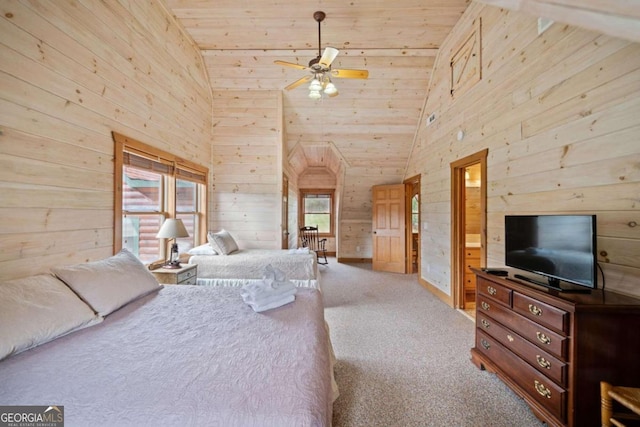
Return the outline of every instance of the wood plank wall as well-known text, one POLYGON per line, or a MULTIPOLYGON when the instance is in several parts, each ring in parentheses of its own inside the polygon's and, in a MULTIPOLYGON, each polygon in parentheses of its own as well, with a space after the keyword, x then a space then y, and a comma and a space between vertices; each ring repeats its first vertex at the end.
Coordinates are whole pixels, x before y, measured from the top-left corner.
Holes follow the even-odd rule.
POLYGON ((155 2, 101 1, 82 0, 73 2, 5 1, 0 2, 0 173, 0 279, 15 278, 48 271, 51 266, 101 259, 113 254, 114 168, 112 130, 207 166, 211 158, 211 92, 200 54, 169 13, 155 2))
MULTIPOLYGON (((283 163, 282 126, 279 116, 281 109, 281 91, 272 90, 256 91, 225 91, 214 91, 213 126, 213 190, 210 209, 210 226, 212 230, 227 229, 242 248, 258 248, 277 249, 281 247, 281 198, 283 163)), ((296 182, 290 180, 290 190, 296 188, 296 182)))
POLYGON ((557 23, 539 37, 536 17, 473 2, 442 47, 435 68, 425 111, 406 176, 422 174, 421 218, 427 227, 422 236, 421 278, 450 296, 451 260, 450 163, 485 148, 489 149, 487 178, 488 192, 487 266, 504 266, 504 215, 534 213, 594 213, 598 215, 598 247, 608 289, 640 296, 640 121, 640 44, 557 23), (482 21, 482 80, 468 91, 451 99, 449 59, 480 17, 482 21), (436 121, 427 128, 424 122, 430 113, 436 113, 436 121), (462 141, 457 141, 456 134, 461 129, 467 134, 462 141))

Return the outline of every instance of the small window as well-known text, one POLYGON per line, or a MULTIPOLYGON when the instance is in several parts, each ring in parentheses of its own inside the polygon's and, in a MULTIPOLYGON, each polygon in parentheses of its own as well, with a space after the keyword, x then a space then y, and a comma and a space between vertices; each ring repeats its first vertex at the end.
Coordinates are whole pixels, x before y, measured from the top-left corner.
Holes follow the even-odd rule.
POLYGON ((198 184, 190 181, 178 179, 176 182, 176 217, 182 221, 189 234, 189 238, 178 238, 177 242, 181 251, 184 252, 194 247, 194 236, 198 236, 198 184))
POLYGON ((311 226, 318 227, 319 234, 327 236, 334 236, 333 199, 333 190, 301 190, 301 199, 300 226, 311 226))

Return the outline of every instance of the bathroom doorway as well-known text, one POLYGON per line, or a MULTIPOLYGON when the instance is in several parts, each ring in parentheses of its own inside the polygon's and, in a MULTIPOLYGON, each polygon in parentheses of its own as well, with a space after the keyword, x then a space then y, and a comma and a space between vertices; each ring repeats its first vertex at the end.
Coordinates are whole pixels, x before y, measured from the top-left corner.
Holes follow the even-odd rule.
POLYGON ((403 181, 408 186, 407 196, 407 200, 405 205, 406 213, 407 235, 406 239, 407 245, 407 273, 420 273, 420 185, 421 175, 417 175, 403 181))
POLYGON ((471 315, 475 314, 476 279, 471 269, 484 267, 486 263, 486 161, 488 149, 459 160, 451 164, 452 180, 452 287, 455 307, 464 310, 471 315))

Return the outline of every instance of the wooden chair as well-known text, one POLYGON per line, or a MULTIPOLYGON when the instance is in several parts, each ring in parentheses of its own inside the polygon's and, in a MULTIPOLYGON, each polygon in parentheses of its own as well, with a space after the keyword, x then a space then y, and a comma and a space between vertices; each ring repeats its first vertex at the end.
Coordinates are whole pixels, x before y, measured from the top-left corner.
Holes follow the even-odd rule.
POLYGON ((328 262, 326 255, 326 249, 325 247, 327 239, 325 238, 320 239, 318 232, 318 227, 306 226, 300 228, 300 239, 302 247, 307 247, 313 251, 317 253, 318 264, 326 265, 328 262))
POLYGON ((603 381, 600 383, 601 391, 601 426, 606 427, 614 426, 623 427, 629 425, 637 425, 640 420, 640 388, 615 386, 603 381), (629 410, 628 412, 614 412, 614 402, 629 410))

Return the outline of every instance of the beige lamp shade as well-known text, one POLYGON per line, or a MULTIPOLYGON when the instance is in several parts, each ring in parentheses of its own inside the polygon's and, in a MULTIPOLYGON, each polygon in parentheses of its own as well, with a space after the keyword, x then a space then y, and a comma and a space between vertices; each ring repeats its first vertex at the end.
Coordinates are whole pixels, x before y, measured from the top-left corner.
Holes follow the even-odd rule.
POLYGON ((158 238, 165 238, 169 239, 185 237, 190 237, 181 219, 176 219, 170 218, 165 220, 156 236, 158 238))

